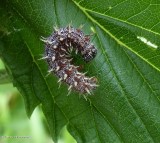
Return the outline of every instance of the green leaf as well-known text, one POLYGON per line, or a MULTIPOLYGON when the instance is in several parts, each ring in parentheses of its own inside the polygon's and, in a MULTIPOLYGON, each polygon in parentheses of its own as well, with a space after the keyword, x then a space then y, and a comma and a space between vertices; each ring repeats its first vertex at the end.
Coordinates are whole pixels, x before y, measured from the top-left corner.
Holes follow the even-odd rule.
POLYGON ((80 143, 117 142, 134 142, 138 143, 147 142, 159 142, 160 138, 160 57, 160 36, 159 21, 160 17, 159 12, 160 6, 158 1, 138 1, 114 0, 110 1, 102 0, 50 0, 46 1, 34 0, 23 0, 19 1, 13 0, 6 2, 4 0, 0 10, 0 30, 2 34, 0 46, 0 53, 12 79, 14 84, 21 92, 24 98, 28 115, 30 115, 36 106, 41 102, 42 108, 48 122, 53 140, 57 140, 61 128, 65 125, 73 137, 80 143), (65 27, 72 22, 73 27, 78 27, 84 23, 83 31, 88 34, 93 30, 95 31, 92 41, 98 49, 98 53, 95 59, 91 62, 84 65, 84 70, 88 72, 88 76, 96 76, 100 85, 94 93, 94 96, 89 96, 87 102, 83 98, 79 98, 79 94, 73 91, 70 96, 66 96, 67 92, 67 87, 64 83, 58 90, 57 78, 51 75, 45 78, 48 69, 47 64, 43 61, 37 61, 44 52, 44 44, 39 40, 41 36, 47 37, 53 32, 53 26, 65 27))
POLYGON ((11 83, 10 79, 6 71, 7 70, 1 69, 0 72, 0 84, 2 84, 11 83))

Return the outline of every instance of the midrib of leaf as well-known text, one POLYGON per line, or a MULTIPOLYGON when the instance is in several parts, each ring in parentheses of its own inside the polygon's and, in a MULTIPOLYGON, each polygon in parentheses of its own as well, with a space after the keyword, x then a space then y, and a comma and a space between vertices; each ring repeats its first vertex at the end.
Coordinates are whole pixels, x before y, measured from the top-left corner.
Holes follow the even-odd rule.
MULTIPOLYGON (((112 128, 117 137, 119 138, 120 142, 125 142, 122 140, 122 138, 110 122, 107 119, 105 116, 100 110, 98 110, 98 108, 94 104, 92 105, 92 102, 90 101, 92 107, 91 108, 92 115, 94 119, 95 125, 96 126, 96 121, 95 121, 94 113, 93 113, 93 106, 95 108, 95 110, 97 110, 103 119, 109 124, 110 127, 112 128)), ((98 130, 97 127, 96 127, 96 130, 98 130)), ((97 133, 98 134, 98 133, 97 133)), ((98 136, 99 136, 99 135, 98 136)), ((100 138, 100 137, 99 137, 100 138)))
MULTIPOLYGON (((114 17, 108 16, 110 15, 105 15, 105 14, 94 11, 88 10, 90 9, 83 8, 85 12, 86 11, 93 13, 98 14, 102 16, 107 17, 113 20, 119 21, 127 24, 130 25, 134 26, 149 32, 160 36, 160 33, 158 33, 154 31, 150 30, 152 29, 147 29, 143 27, 129 22, 125 20, 119 19, 114 17)), ((134 14, 134 16, 135 16, 135 15, 134 14)), ((159 22, 158 21, 158 23, 159 23, 159 22)))
POLYGON ((152 87, 149 83, 148 81, 147 83, 147 80, 139 70, 137 66, 136 67, 136 63, 135 65, 129 56, 123 48, 123 50, 125 54, 128 58, 129 60, 134 66, 136 70, 142 78, 143 80, 149 88, 153 94, 159 102, 160 104, 160 99, 159 101, 158 97, 152 88, 152 87))
MULTIPOLYGON (((114 39, 116 40, 114 41, 118 41, 116 42, 123 46, 130 50, 130 51, 134 53, 143 60, 150 65, 155 69, 160 72, 160 69, 156 67, 156 66, 151 63, 146 59, 142 56, 136 52, 131 48, 122 42, 118 39, 111 33, 106 29, 102 26, 104 25, 102 25, 90 16, 90 15, 85 11, 90 11, 86 9, 80 6, 79 3, 78 3, 74 1, 72 2, 75 3, 76 6, 80 8, 85 15, 94 23, 98 25, 99 27, 114 39)), ((160 35, 160 34, 150 31, 153 33, 160 35)), ((93 11, 89 10, 91 11, 89 12, 91 12, 95 13, 93 11)), ((116 19, 112 17, 111 17, 109 18, 116 19)), ((127 22, 126 23, 128 22, 120 20, 123 22, 127 22)), ((148 31, 147 28, 146 30, 148 31)), ((102 15, 101 13, 100 15, 102 15)), ((119 20, 118 18, 117 20, 119 20)), ((128 24, 130 24, 129 22, 128 24)), ((135 24, 134 26, 136 26, 135 24)))
MULTIPOLYGON (((107 123, 109 123, 109 125, 114 131, 117 136, 120 140, 122 142, 123 142, 121 137, 117 131, 116 130, 111 123, 112 122, 109 122, 105 117, 105 115, 100 111, 98 109, 90 100, 90 104, 93 106, 94 106, 94 107, 104 119, 106 121, 107 120, 107 123), (92 105, 92 104, 93 104, 94 105, 92 105)), ((113 70, 112 67, 113 66, 111 66, 106 54, 105 53, 103 48, 100 47, 102 47, 101 39, 100 41, 98 34, 97 37, 101 46, 99 47, 101 48, 104 54, 104 55, 106 58, 107 61, 108 59, 109 65, 111 68, 113 70)), ((114 75, 116 77, 114 72, 112 71, 112 72, 114 75)), ((91 110, 93 112, 92 107, 91 110)), ((93 113, 91 114, 93 115, 93 113)), ((119 83, 119 82, 118 81, 118 83, 119 83)))
MULTIPOLYGON (((107 62, 108 60, 109 65, 112 70, 112 72, 118 84, 118 85, 122 92, 122 94, 125 98, 125 91, 124 91, 120 81, 117 75, 116 74, 115 70, 111 67, 114 67, 112 66, 110 61, 109 60, 108 56, 107 56, 106 52, 103 52, 105 57, 106 57, 107 62)), ((145 124, 139 115, 136 111, 133 106, 129 101, 127 96, 126 95, 126 100, 131 107, 132 107, 133 111, 135 114, 139 119, 147 131, 150 136, 151 140, 154 142, 153 138, 150 133, 145 124)), ((101 41, 99 37, 100 36, 97 36, 99 40, 100 41, 101 41)), ((135 65, 133 62, 131 63, 134 65, 135 65)), ((94 105, 97 109, 99 111, 97 107, 94 105)), ((102 49, 102 51, 104 51, 103 48, 102 49)), ((128 60, 133 61, 131 59, 128 60)), ((99 43, 102 45, 101 42, 99 43)), ((102 113, 101 113, 102 115, 104 114, 102 113)), ((99 46, 102 47, 103 47, 103 46, 99 46)), ((140 75, 139 71, 138 72, 140 75)), ((137 71, 137 68, 136 69, 137 71)))
POLYGON ((94 114, 93 111, 94 113, 93 109, 91 101, 90 100, 91 106, 91 111, 94 122, 95 130, 96 128, 96 133, 98 137, 100 142, 102 143, 99 133, 97 126, 97 125, 94 114))
MULTIPOLYGON (((137 71, 143 79, 148 86, 150 90, 151 88, 151 90, 154 94, 155 96, 158 100, 159 102, 159 100, 156 95, 154 91, 143 75, 139 70, 135 64, 133 62, 124 49, 123 50, 130 61, 134 66, 137 71)), ((135 26, 136 26, 145 30, 151 32, 155 34, 160 35, 159 33, 155 33, 154 31, 150 31, 149 29, 146 29, 137 25, 131 24, 133 23, 128 23, 128 24, 135 26)), ((109 17, 113 19, 118 20, 125 23, 126 22, 127 24, 127 22, 128 21, 123 21, 119 19, 110 17, 110 16, 107 17, 109 17)), ((99 13, 98 14, 105 16, 108 16, 106 15, 99 13)), ((157 55, 153 57, 153 58, 157 57, 157 55)), ((85 9, 88 11, 91 11, 87 9, 85 9)), ((98 12, 93 12, 96 13, 98 12)))

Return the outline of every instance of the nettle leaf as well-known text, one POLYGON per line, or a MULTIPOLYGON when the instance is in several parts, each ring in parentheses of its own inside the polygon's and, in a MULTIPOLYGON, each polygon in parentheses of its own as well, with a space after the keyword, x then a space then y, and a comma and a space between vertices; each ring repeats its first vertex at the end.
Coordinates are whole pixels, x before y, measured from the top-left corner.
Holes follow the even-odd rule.
POLYGON ((66 124, 68 130, 71 134, 79 143, 117 142, 159 142, 160 138, 160 52, 159 46, 160 44, 160 25, 159 21, 160 17, 159 11, 160 7, 159 1, 114 0, 110 1, 102 0, 50 0, 46 1, 34 0, 23 0, 19 1, 15 0, 8 0, 7 2, 3 1, 1 5, 0 14, 1 14, 0 27, 1 32, 0 53, 8 72, 12 79, 14 84, 20 91, 24 98, 28 115, 30 116, 35 107, 40 103, 50 128, 52 136, 55 142, 61 129, 66 124), (83 32, 90 34, 92 29, 95 33, 92 40, 98 50, 98 54, 94 60, 88 64, 84 64, 84 71, 88 71, 88 76, 96 76, 100 85, 95 92, 93 96, 89 96, 87 101, 83 98, 79 98, 79 94, 73 91, 70 96, 67 96, 67 87, 64 83, 59 90, 58 87, 57 78, 51 75, 45 79, 48 68, 46 62, 37 60, 44 51, 44 45, 40 40, 40 36, 48 37, 53 31, 53 26, 65 27, 72 22, 73 27, 78 27, 84 23, 83 32))

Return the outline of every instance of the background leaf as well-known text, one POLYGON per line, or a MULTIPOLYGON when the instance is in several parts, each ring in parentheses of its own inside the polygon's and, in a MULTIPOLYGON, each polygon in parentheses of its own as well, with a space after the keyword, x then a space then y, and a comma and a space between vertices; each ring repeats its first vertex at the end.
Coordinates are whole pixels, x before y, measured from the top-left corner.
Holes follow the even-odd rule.
POLYGON ((7 74, 6 70, 2 69, 1 71, 0 69, 0 84, 10 83, 11 82, 9 78, 8 73, 7 74))
POLYGON ((9 73, 13 80, 14 85, 20 90, 25 100, 27 112, 29 116, 37 105, 41 103, 43 111, 45 115, 49 125, 52 136, 55 142, 62 127, 67 124, 67 128, 74 138, 79 142, 96 142, 117 142, 159 142, 160 138, 160 103, 159 99, 160 89, 160 78, 159 43, 160 45, 159 12, 160 6, 158 1, 114 0, 110 1, 102 0, 97 1, 93 0, 88 1, 86 0, 50 0, 46 1, 34 0, 22 0, 20 1, 12 0, 2 2, 0 12, 1 16, 0 29, 1 32, 0 53, 9 73), (84 71, 88 71, 89 76, 96 76, 100 85, 95 92, 94 96, 90 96, 87 101, 79 97, 78 93, 72 92, 70 96, 66 96, 67 92, 67 86, 63 84, 59 90, 56 76, 45 77, 48 68, 45 62, 37 60, 44 51, 44 44, 39 40, 40 36, 48 37, 53 30, 53 26, 66 27, 71 21, 74 27, 79 27, 79 25, 84 24, 83 32, 90 33, 92 28, 97 33, 93 36, 92 40, 98 49, 98 54, 94 60, 88 64, 80 63, 84 64, 84 71))

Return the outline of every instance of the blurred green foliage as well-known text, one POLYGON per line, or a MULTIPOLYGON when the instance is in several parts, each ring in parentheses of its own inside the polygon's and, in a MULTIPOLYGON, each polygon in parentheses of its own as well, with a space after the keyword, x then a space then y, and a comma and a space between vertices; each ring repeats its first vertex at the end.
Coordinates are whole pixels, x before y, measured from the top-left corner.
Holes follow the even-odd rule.
MULTIPOLYGON (((35 110, 30 119, 29 120, 26 114, 25 109, 25 107, 23 102, 23 98, 20 95, 16 88, 10 83, 6 84, 0 84, 0 143, 22 143, 20 142, 26 143, 30 142, 35 143, 54 143, 49 135, 49 131, 47 130, 46 123, 45 119, 41 111, 40 107, 35 109, 35 110)), ((62 131, 58 142, 61 143, 75 143, 75 141, 70 135, 66 129, 65 127, 62 131)), ((0 70, 5 68, 1 60, 0 61, 0 70)))

